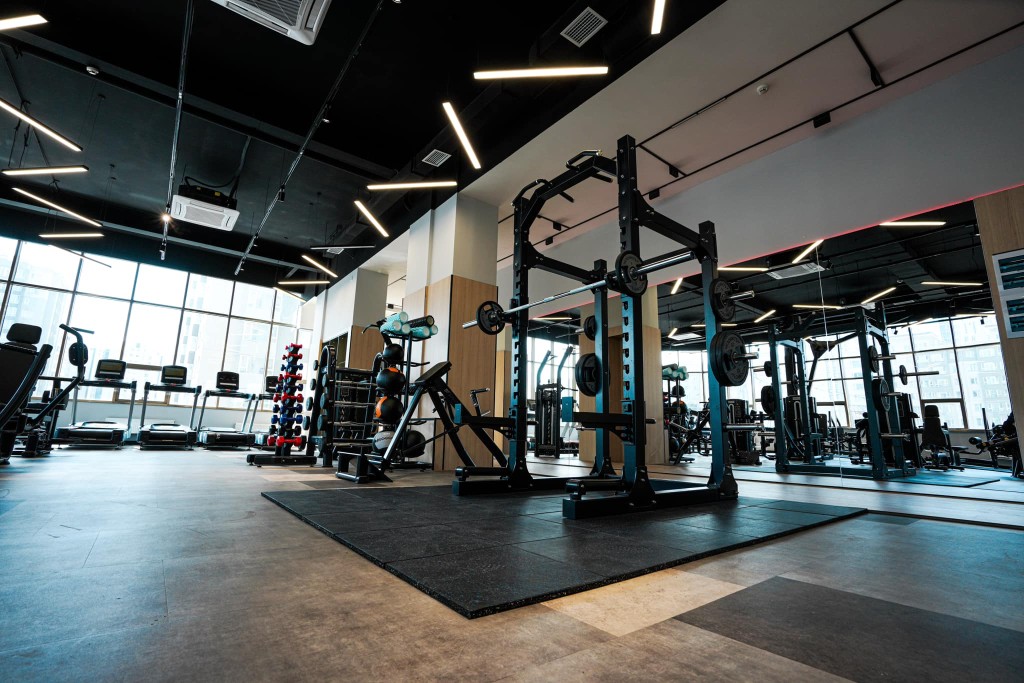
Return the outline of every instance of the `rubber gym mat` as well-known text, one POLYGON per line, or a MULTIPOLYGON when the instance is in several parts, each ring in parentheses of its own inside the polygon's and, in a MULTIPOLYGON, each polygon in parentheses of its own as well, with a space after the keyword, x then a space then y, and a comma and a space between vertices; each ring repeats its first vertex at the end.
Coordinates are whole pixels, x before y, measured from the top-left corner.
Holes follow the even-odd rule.
POLYGON ((907 680, 906 672, 914 672, 913 681, 1019 680, 1024 663, 1020 632, 809 583, 775 577, 675 617, 675 619, 854 681, 907 680), (876 647, 864 647, 873 642, 881 643, 876 647))
POLYGON ((865 513, 864 509, 742 497, 738 500, 579 520, 561 518, 562 493, 508 494, 456 497, 447 486, 265 492, 261 495, 466 617, 475 618, 602 586, 865 513))

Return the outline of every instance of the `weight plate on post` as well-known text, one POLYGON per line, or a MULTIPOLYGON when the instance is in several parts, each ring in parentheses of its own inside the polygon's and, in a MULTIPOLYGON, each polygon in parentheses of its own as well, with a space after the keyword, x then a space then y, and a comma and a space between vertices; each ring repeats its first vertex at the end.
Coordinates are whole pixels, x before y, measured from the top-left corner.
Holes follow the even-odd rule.
POLYGON ((310 391, 315 391, 317 386, 317 381, 314 377, 313 379, 310 379, 309 386, 310 391))
POLYGON ((601 388, 602 373, 602 369, 596 354, 591 353, 581 355, 575 366, 575 379, 580 392, 585 395, 592 397, 597 395, 601 388))
POLYGON ((501 305, 497 302, 488 300, 479 305, 477 311, 476 320, 479 328, 488 335, 497 335, 501 333, 505 327, 505 322, 502 316, 504 311, 501 305))
POLYGON ((589 316, 585 319, 583 327, 584 334, 590 341, 595 341, 598 331, 596 318, 593 316, 589 316))
POLYGON ((644 294, 648 286, 647 274, 639 274, 635 271, 644 264, 639 255, 629 251, 624 251, 617 256, 615 266, 617 290, 622 293, 626 293, 637 296, 644 294))
POLYGON ((777 402, 777 398, 774 389, 771 385, 766 385, 762 387, 760 397, 760 403, 762 411, 771 419, 775 419, 775 413, 777 402))
POLYGON ((773 366, 770 361, 765 361, 763 367, 763 371, 765 375, 770 377, 772 374, 773 366))
POLYGON ((909 376, 908 372, 905 365, 900 365, 898 375, 902 385, 906 386, 908 384, 909 376))
POLYGON ((880 367, 879 354, 877 348, 873 346, 871 346, 868 353, 869 357, 869 363, 871 368, 874 373, 880 373, 880 367))
POLYGON ((733 287, 727 282, 717 278, 711 282, 711 290, 709 294, 711 307, 718 322, 731 322, 735 317, 737 308, 735 302, 729 298, 733 295, 733 287))
POLYGON ((305 404, 306 410, 312 410, 312 409, 314 405, 314 398, 315 397, 311 396, 306 398, 305 404))
POLYGON ((746 348, 742 338, 739 334, 729 331, 721 331, 712 338, 710 350, 710 362, 713 373, 720 383, 726 386, 739 386, 745 382, 749 373, 749 359, 743 357, 746 353, 746 348))
POLYGON ((307 432, 310 428, 311 420, 310 422, 310 417, 311 416, 307 415, 303 418, 303 424, 302 422, 303 429, 307 430, 307 432))
POLYGON ((872 400, 875 407, 878 411, 885 412, 889 410, 891 403, 891 398, 889 395, 890 390, 888 384, 884 378, 876 378, 872 380, 872 400))

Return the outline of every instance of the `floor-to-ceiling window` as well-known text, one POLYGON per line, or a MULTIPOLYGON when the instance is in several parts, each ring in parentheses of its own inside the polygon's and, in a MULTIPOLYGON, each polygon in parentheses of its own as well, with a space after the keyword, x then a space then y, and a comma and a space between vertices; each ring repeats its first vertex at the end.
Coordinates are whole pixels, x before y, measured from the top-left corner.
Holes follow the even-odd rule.
MULTIPOLYGON (((65 357, 67 344, 59 325, 63 323, 93 332, 84 336, 91 353, 87 373, 92 378, 97 360, 116 357, 128 362, 128 380, 158 382, 163 365, 176 364, 187 366, 189 384, 214 388, 218 370, 239 372, 242 392, 262 392, 265 375, 278 373, 284 344, 296 341, 308 345, 313 332, 298 328, 299 299, 267 288, 90 254, 89 259, 46 245, 0 237, 0 312, 3 336, 15 322, 41 326, 43 343, 51 344, 54 350, 44 375, 70 376, 74 371, 65 357)), ((87 388, 80 393, 80 400, 128 400, 107 389, 87 388)), ((191 403, 191 397, 182 394, 151 395, 151 402, 191 403)), ((220 407, 242 408, 244 402, 221 398, 220 407)), ((37 395, 50 387, 46 381, 37 384, 37 395)))

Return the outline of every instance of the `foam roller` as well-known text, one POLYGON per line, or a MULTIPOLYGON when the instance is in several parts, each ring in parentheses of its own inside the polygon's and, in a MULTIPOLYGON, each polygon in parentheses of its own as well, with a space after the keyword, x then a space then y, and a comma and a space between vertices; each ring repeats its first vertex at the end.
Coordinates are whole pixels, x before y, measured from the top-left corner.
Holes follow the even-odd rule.
POLYGON ((403 324, 409 322, 409 317, 407 313, 403 311, 395 313, 387 317, 384 324, 386 326, 390 324, 398 323, 403 324))
POLYGON ((412 328, 410 334, 411 337, 417 339, 428 339, 438 333, 439 329, 435 324, 428 327, 423 326, 412 328))
POLYGON ((386 334, 388 333, 406 335, 410 333, 411 328, 409 324, 404 322, 396 321, 392 322, 387 322, 380 327, 380 332, 386 334))

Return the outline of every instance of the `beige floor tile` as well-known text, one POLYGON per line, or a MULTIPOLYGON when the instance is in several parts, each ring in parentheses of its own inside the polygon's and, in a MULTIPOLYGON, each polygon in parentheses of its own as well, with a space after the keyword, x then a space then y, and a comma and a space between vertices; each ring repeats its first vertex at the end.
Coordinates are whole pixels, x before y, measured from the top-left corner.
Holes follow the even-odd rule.
POLYGON ((589 591, 568 596, 544 603, 548 607, 617 636, 621 636, 652 625, 725 596, 743 588, 743 586, 673 569, 668 569, 589 591))

